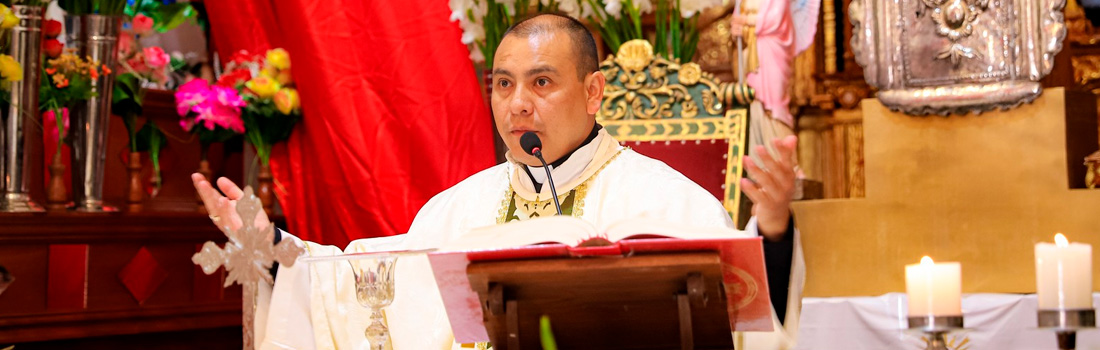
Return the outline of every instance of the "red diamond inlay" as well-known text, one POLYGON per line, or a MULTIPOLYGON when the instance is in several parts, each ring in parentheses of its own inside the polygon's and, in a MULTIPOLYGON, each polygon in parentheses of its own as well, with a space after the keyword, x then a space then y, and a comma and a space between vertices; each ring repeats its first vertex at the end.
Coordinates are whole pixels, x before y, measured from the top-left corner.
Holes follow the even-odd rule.
POLYGON ((122 269, 119 273, 119 278, 139 304, 143 304, 168 277, 168 272, 164 270, 149 251, 143 246, 137 253, 122 269))

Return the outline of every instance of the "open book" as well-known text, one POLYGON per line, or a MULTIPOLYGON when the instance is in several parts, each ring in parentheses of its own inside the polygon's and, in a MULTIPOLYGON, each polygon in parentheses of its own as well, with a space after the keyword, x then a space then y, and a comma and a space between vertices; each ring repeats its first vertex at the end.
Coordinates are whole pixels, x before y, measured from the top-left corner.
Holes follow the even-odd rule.
POLYGON ((489 337, 483 323, 483 316, 478 295, 472 288, 466 273, 469 265, 475 262, 567 258, 625 258, 645 254, 668 254, 712 251, 718 253, 722 262, 722 274, 730 315, 736 315, 731 321, 731 329, 742 331, 772 331, 771 310, 761 242, 761 238, 736 230, 725 228, 697 228, 650 219, 635 219, 614 224, 601 231, 591 224, 578 218, 562 216, 552 216, 475 229, 462 237, 442 247, 438 252, 428 255, 456 340, 461 343, 488 341, 489 337))

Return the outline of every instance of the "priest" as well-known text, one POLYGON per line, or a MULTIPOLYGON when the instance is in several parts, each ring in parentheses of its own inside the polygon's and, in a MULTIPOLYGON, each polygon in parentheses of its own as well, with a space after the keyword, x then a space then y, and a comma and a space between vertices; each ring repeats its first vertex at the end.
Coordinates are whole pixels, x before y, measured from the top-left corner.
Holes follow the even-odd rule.
MULTIPOLYGON (((603 96, 606 77, 599 71, 596 43, 583 24, 569 17, 543 13, 517 23, 506 32, 494 56, 491 104, 498 129, 508 148, 507 162, 479 172, 431 199, 418 213, 407 235, 356 240, 345 249, 302 241, 287 232, 276 231, 273 241, 292 240, 313 256, 386 250, 441 248, 475 228, 557 214, 542 162, 521 149, 520 136, 533 131, 542 141, 542 152, 552 174, 563 214, 578 217, 600 227, 642 216, 697 227, 735 227, 731 217, 711 194, 669 166, 621 146, 594 120, 603 96)), ((352 274, 347 264, 319 263, 278 267, 274 285, 259 288, 255 329, 256 345, 261 349, 367 349, 364 330, 369 323, 369 312, 357 303, 352 274)), ((734 334, 738 349, 783 349, 792 347, 801 287, 801 259, 789 206, 794 190, 794 151, 797 140, 793 136, 773 142, 778 154, 773 158, 761 150, 761 162, 746 161, 745 167, 753 180, 743 179, 742 188, 754 203, 754 216, 743 235, 763 235, 775 314, 775 332, 734 334)), ((426 257, 405 257, 396 264, 396 298, 385 314, 393 350, 461 349, 472 344, 456 344, 426 257)), ((226 230, 242 225, 233 208, 242 191, 225 177, 216 182, 224 196, 199 174, 192 178, 215 224, 226 230)), ((269 220, 262 215, 256 219, 264 224, 269 220)))

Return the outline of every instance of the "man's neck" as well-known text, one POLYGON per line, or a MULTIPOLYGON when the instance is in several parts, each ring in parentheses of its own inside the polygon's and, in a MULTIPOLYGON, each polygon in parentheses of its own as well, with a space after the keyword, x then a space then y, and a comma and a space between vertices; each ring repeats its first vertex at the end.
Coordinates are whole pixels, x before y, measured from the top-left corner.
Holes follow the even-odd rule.
MULTIPOLYGON (((548 167, 552 170, 559 167, 563 164, 575 153, 580 149, 591 143, 599 134, 599 132, 602 128, 601 124, 595 123, 588 137, 578 146, 558 159, 548 164, 548 167)), ((533 167, 528 165, 523 167, 524 170, 531 180, 536 192, 541 191, 542 183, 543 178, 534 176, 531 169, 533 167)), ((539 167, 535 167, 537 171, 544 171, 539 167)))

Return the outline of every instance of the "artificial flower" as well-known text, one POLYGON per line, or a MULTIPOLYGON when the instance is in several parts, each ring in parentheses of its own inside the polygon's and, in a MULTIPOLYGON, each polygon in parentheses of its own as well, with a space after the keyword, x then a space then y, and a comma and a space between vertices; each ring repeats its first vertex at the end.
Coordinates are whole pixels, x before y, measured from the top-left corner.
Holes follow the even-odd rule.
POLYGON ((246 69, 238 69, 236 70, 230 71, 224 74, 217 80, 216 84, 222 86, 231 87, 235 87, 239 84, 246 82, 252 78, 251 72, 246 69))
POLYGON ((59 40, 55 39, 46 39, 42 45, 43 50, 47 57, 52 58, 56 58, 60 56, 63 52, 64 46, 59 40))
POLYGON ((54 38, 58 37, 61 33, 63 27, 61 22, 56 20, 51 19, 44 22, 43 23, 42 31, 46 38, 54 38))
POLYGON ((276 93, 273 99, 276 107, 282 114, 288 115, 292 112, 300 107, 300 101, 298 92, 293 88, 283 88, 276 93))
POLYGON ((167 67, 171 60, 170 56, 160 47, 152 46, 143 49, 143 52, 146 64, 153 69, 161 69, 167 67))
POLYGON ((12 28, 18 24, 19 20, 12 10, 6 6, 3 6, 0 10, 0 12, 3 16, 2 22, 0 22, 0 29, 8 29, 12 28))
POLYGON ((287 51, 281 48, 276 48, 271 50, 267 51, 266 56, 266 63, 276 69, 280 70, 289 69, 291 65, 290 59, 287 51))
POLYGON ((120 57, 124 57, 132 52, 134 44, 134 38, 132 34, 128 32, 122 32, 119 37, 117 43, 120 57))
POLYGON ((275 78, 278 83, 282 85, 288 85, 292 83, 292 77, 289 69, 285 69, 278 72, 275 78))
MULTIPOLYGON (((177 109, 177 113, 181 116, 185 116, 191 108, 206 101, 211 98, 211 93, 209 87, 210 84, 204 79, 192 79, 178 88, 175 94, 177 109)), ((191 128, 184 128, 188 130, 191 128)))
POLYGON ((280 88, 279 83, 273 79, 265 75, 260 75, 245 83, 245 86, 255 95, 260 98, 271 98, 280 88))
POLYGON ((238 108, 230 107, 212 103, 205 103, 196 106, 191 110, 197 114, 195 122, 208 130, 212 130, 216 127, 221 127, 239 133, 244 133, 244 123, 240 115, 240 111, 238 108))
POLYGON ((0 78, 7 82, 20 81, 23 77, 23 70, 19 63, 10 55, 0 55, 0 78))
POLYGON ((134 32, 139 35, 143 35, 149 33, 152 29, 154 22, 152 18, 148 17, 143 14, 137 14, 133 19, 131 23, 131 27, 134 32))

